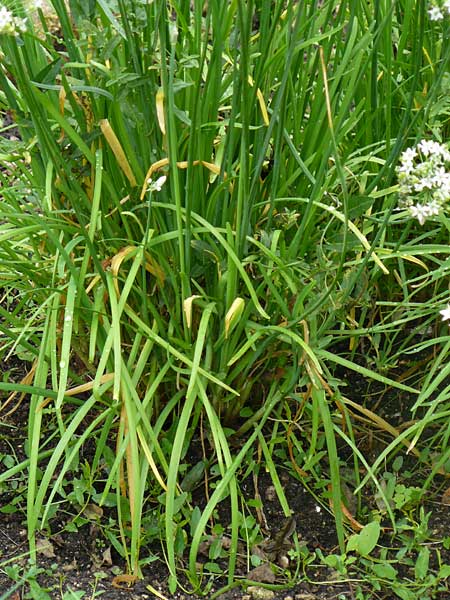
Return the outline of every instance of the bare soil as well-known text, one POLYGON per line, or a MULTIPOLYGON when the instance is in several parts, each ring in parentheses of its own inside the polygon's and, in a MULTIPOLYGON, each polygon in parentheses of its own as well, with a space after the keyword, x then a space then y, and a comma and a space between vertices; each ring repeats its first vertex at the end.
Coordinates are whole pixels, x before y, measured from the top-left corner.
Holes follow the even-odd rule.
MULTIPOLYGON (((204 597, 181 590, 171 595, 167 586, 168 574, 161 547, 143 548, 143 554, 155 555, 158 559, 143 568, 143 578, 128 588, 124 582, 119 583, 124 589, 118 589, 116 575, 127 571, 124 561, 105 540, 97 526, 83 526, 76 532, 68 532, 65 527, 72 517, 63 510, 52 520, 50 529, 44 531, 39 539, 38 572, 34 577, 29 565, 24 498, 23 493, 27 482, 19 477, 14 485, 7 484, 0 488, 0 600, 8 598, 15 600, 30 598, 56 599, 104 597, 109 600, 149 598, 172 598, 176 599, 210 597, 226 584, 226 579, 218 577, 217 582, 204 597), (32 595, 34 578, 48 595, 32 595), (12 506, 15 497, 19 499, 16 512, 1 512, 3 507, 12 506), (13 568, 28 580, 16 582, 10 576, 13 568), (161 596, 154 595, 155 589, 161 596)), ((375 593, 370 592, 371 587, 360 579, 362 574, 350 571, 345 578, 316 560, 293 580, 281 572, 267 598, 275 600, 355 600, 355 590, 359 588, 375 600, 393 600, 399 598, 390 591, 388 584, 375 593)), ((295 534, 310 552, 320 549, 325 556, 338 551, 333 517, 329 511, 319 506, 298 477, 294 477, 290 471, 281 467, 280 477, 296 521, 295 534)), ((13 412, 0 420, 0 472, 6 468, 2 458, 16 454, 17 461, 25 458, 24 446, 27 434, 28 406, 26 398, 13 412)), ((275 535, 284 522, 284 517, 275 495, 270 477, 261 469, 256 491, 254 478, 245 479, 241 487, 243 493, 248 499, 260 495, 270 534, 275 535)), ((448 506, 433 500, 425 508, 432 513, 429 526, 434 540, 439 543, 442 563, 450 564, 450 552, 442 546, 442 539, 450 537, 450 518, 448 506)), ((225 591, 219 596, 222 600, 259 598, 258 593, 244 585, 225 591)), ((7 373, 10 380, 20 381, 24 374, 24 367, 16 358, 5 363, 0 361, 0 372, 7 373)), ((450 597, 450 588, 423 598, 443 600, 450 597)), ((414 567, 405 561, 403 577, 413 579, 414 567)), ((353 389, 360 393, 365 382, 355 382, 353 389)), ((393 420, 401 418, 398 414, 399 403, 397 398, 393 420)), ((246 568, 239 567, 239 577, 246 577, 246 568)), ((228 517, 225 506, 221 515, 225 524, 228 517)), ((93 448, 86 448, 86 459, 93 448)), ((389 398, 384 398, 384 405, 389 406, 389 398)), ((387 533, 385 545, 390 545, 387 533)), ((4 413, 12 409, 10 404, 4 413)), ((262 585, 255 581, 255 587, 262 585)), ((406 405, 400 410, 407 411, 406 405)))

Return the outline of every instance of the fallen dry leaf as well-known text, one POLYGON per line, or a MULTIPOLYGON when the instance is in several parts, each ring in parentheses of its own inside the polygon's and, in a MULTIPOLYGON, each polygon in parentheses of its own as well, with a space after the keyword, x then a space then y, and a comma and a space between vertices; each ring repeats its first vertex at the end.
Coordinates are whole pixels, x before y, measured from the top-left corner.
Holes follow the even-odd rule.
POLYGON ((79 570, 79 566, 76 560, 77 559, 73 559, 71 563, 68 563, 61 566, 61 570, 64 572, 67 572, 79 570))
POLYGON ((253 569, 247 574, 247 579, 257 582, 266 583, 274 583, 276 578, 274 573, 269 563, 264 563, 253 569))
POLYGON ((441 500, 442 504, 449 506, 450 506, 450 487, 446 489, 442 496, 441 500))
POLYGON ((111 547, 108 547, 102 554, 102 564, 108 566, 112 566, 112 560, 111 551, 111 547))
POLYGON ((44 538, 38 538, 36 541, 36 549, 37 553, 48 558, 53 558, 56 556, 54 551, 54 547, 52 543, 48 539, 44 538))
POLYGON ((112 581, 112 586, 117 589, 121 589, 128 590, 135 584, 139 577, 132 575, 125 574, 119 575, 114 577, 112 581))
POLYGON ((103 509, 99 506, 93 503, 90 503, 85 506, 83 513, 86 518, 94 520, 99 519, 103 516, 103 509))

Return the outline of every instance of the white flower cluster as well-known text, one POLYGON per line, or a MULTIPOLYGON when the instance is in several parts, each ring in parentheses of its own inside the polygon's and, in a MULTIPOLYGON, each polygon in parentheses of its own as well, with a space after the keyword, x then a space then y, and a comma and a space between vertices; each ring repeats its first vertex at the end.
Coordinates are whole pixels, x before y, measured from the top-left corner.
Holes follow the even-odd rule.
MULTIPOLYGON (((27 19, 15 16, 12 11, 7 8, 7 6, 0 4, 0 35, 11 35, 15 36, 25 31, 26 31, 27 19)), ((32 11, 43 7, 43 0, 28 0, 25 5, 28 11, 32 11)))
POLYGON ((13 13, 4 6, 0 6, 0 34, 9 35, 17 35, 21 32, 26 31, 26 19, 19 18, 14 16, 13 13))
POLYGON ((428 10, 430 20, 435 21, 439 21, 444 19, 445 14, 450 15, 450 0, 443 0, 445 1, 440 3, 438 2, 433 2, 433 5, 428 10))
POLYGON ((416 218, 422 226, 428 218, 439 214, 445 205, 450 199, 450 152, 445 145, 431 140, 422 140, 417 146, 404 151, 401 156, 400 165, 396 168, 399 184, 399 208, 407 208, 411 216, 416 218))

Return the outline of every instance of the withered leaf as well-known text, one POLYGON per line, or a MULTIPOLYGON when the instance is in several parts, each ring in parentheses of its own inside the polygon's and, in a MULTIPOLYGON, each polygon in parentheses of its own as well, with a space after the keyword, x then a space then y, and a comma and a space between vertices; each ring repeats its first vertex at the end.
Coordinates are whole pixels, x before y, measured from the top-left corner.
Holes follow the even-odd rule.
POLYGON ((256 567, 250 571, 247 576, 247 579, 263 583, 274 583, 276 578, 274 573, 269 563, 265 563, 256 567))

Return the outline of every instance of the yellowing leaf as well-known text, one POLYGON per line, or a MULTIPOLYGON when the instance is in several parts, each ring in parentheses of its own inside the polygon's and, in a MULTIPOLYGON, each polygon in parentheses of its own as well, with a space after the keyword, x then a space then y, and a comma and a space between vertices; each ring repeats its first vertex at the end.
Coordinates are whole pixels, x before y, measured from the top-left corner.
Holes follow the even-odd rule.
MULTIPOLYGON (((164 158, 157 161, 150 166, 146 174, 140 197, 141 201, 143 200, 147 191, 149 187, 149 182, 153 174, 161 168, 170 164, 168 158, 164 158)), ((195 166, 201 165, 210 170, 213 174, 217 175, 220 174, 221 170, 219 166, 213 163, 202 160, 194 160, 191 164, 195 166)), ((190 163, 188 161, 179 161, 175 163, 178 169, 187 169, 190 163)), ((228 178, 225 171, 223 174, 224 179, 228 178)))
POLYGON ((186 323, 189 329, 191 328, 192 320, 192 306, 193 302, 196 298, 200 298, 202 296, 196 295, 192 295, 184 300, 183 305, 183 307, 186 319, 186 323))
MULTIPOLYGON (((267 127, 269 124, 269 119, 266 105, 263 94, 262 93, 259 87, 257 89, 256 93, 264 123, 267 127)), ((253 87, 254 85, 254 81, 253 79, 249 74, 248 79, 249 85, 253 87)))
POLYGON ((147 252, 145 252, 145 269, 157 278, 159 283, 163 285, 165 278, 165 274, 163 270, 160 266, 151 255, 147 252))
POLYGON ((156 94, 156 106, 157 118, 160 129, 164 136, 166 133, 165 119, 164 108, 164 91, 160 88, 156 94))
POLYGON ((113 152, 120 167, 133 187, 137 185, 137 183, 131 168, 121 144, 115 133, 111 127, 107 119, 102 119, 100 122, 100 126, 101 130, 113 152))
POLYGON ((269 119, 266 104, 262 93, 260 89, 258 87, 257 92, 257 96, 264 123, 267 126, 269 126, 269 119))
POLYGON ((244 309, 245 305, 245 301, 241 298, 237 297, 233 302, 225 317, 225 338, 227 338, 231 330, 236 324, 244 309))
POLYGON ((111 259, 111 270, 113 274, 114 278, 114 286, 116 290, 118 298, 120 294, 117 278, 118 278, 118 272, 121 265, 124 260, 130 257, 130 255, 134 256, 139 249, 137 247, 129 245, 123 248, 111 259))

